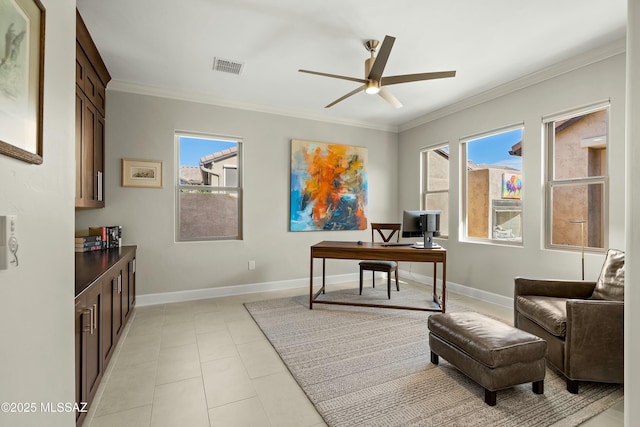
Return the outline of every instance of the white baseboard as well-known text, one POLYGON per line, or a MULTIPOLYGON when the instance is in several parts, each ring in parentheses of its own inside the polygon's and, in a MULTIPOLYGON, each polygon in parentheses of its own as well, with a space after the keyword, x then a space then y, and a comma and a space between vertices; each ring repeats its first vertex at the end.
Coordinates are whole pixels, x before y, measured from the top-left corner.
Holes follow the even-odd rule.
MULTIPOLYGON (((136 306, 140 307, 145 306, 204 299, 273 291, 301 288, 309 286, 309 278, 296 279, 281 281, 218 287, 192 290, 140 295, 136 296, 136 306)), ((358 280, 358 273, 326 276, 325 281, 328 284, 335 284, 358 280)), ((321 277, 314 277, 314 284, 321 284, 321 277)))
MULTIPOLYGON (((136 303, 137 307, 212 298, 247 294, 309 287, 308 277, 283 281, 265 282, 259 283, 181 291, 141 295, 136 296, 136 303)), ((448 281, 446 290, 465 296, 509 308, 514 307, 512 298, 448 281)), ((358 273, 327 276, 325 280, 327 284, 336 284, 359 280, 358 273)), ((432 277, 403 270, 399 270, 399 274, 402 278, 429 284, 433 283, 432 277)), ((319 284, 322 277, 314 277, 314 283, 319 284)), ((437 287, 441 290, 441 280, 437 278, 437 287)))
MULTIPOLYGON (((461 295, 473 298, 479 300, 491 303, 508 308, 513 308, 513 298, 508 297, 490 292, 470 287, 449 281, 447 281, 446 286, 448 291, 461 295)), ((433 277, 419 274, 404 270, 399 270, 399 274, 402 278, 430 284, 433 283, 433 277)), ((441 289, 442 285, 441 279, 437 279, 436 282, 438 289, 441 289)))

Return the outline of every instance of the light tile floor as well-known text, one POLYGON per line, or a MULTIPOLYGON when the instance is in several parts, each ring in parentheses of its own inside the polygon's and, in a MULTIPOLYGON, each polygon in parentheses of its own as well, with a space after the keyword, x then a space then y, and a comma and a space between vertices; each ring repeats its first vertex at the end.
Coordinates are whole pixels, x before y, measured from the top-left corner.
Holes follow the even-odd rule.
MULTIPOLYGON (((301 288, 292 290, 268 292, 136 308, 134 318, 129 322, 102 380, 94 402, 82 427, 157 427, 161 426, 180 427, 254 426, 263 427, 319 427, 325 424, 269 343, 243 306, 245 302, 305 294, 309 288, 301 288)), ((488 303, 449 293, 448 299, 477 311, 508 319, 512 319, 512 310, 488 303)), ((610 427, 623 425, 623 404, 621 403, 583 424, 589 427, 610 427)), ((358 285, 344 283, 345 288, 358 285)))

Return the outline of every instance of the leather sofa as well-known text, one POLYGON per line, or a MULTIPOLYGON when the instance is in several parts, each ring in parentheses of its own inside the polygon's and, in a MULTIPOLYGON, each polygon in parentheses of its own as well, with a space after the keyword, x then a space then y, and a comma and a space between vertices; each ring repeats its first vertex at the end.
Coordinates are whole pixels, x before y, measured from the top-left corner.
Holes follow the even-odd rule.
POLYGON ((538 336, 547 341, 546 363, 566 377, 567 390, 573 393, 578 393, 579 381, 589 381, 615 383, 623 383, 624 367, 624 252, 610 248, 607 254, 601 273, 597 281, 574 281, 534 279, 519 277, 515 278, 514 305, 514 325, 518 328, 538 336))

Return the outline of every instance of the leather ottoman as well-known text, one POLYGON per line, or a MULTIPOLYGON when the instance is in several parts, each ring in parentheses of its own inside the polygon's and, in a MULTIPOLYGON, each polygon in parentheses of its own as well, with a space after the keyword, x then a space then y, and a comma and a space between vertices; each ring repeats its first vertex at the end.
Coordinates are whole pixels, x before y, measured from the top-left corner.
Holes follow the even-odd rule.
POLYGON ((428 320, 429 342, 431 353, 431 362, 437 365, 441 356, 459 370, 485 388, 485 403, 491 406, 496 405, 496 391, 532 381, 533 393, 542 394, 544 389, 546 341, 532 334, 518 329, 499 321, 475 312, 463 312, 431 315, 428 320))

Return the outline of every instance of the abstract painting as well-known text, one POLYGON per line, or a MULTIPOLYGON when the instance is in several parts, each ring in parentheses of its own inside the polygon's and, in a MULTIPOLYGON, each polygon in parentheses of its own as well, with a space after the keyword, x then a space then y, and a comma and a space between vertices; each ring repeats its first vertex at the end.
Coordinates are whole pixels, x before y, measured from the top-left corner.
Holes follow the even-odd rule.
POLYGON ((505 173, 503 173, 502 186, 502 199, 522 199, 522 180, 520 174, 505 173))
POLYGON ((346 145, 298 140, 292 140, 291 153, 290 225, 290 231, 347 230, 362 230, 368 227, 366 214, 367 208, 367 177, 366 173, 367 155, 367 148, 346 145))

